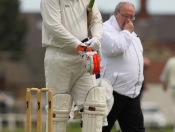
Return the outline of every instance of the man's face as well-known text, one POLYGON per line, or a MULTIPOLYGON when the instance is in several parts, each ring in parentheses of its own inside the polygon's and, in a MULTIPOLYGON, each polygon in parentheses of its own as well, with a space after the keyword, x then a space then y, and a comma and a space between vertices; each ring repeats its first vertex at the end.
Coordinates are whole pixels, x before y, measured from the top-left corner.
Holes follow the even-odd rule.
POLYGON ((135 11, 134 7, 130 4, 129 3, 125 3, 120 10, 121 11, 116 11, 114 15, 115 15, 117 21, 121 30, 123 30, 125 25, 126 21, 131 20, 132 22, 135 17, 135 11))

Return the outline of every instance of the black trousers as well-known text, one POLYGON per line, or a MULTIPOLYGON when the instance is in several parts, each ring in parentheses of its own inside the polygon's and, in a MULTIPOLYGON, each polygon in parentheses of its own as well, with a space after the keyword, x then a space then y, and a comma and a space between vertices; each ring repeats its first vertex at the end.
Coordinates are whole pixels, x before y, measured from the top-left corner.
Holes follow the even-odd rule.
POLYGON ((116 120, 118 120, 120 127, 122 131, 123 132, 144 132, 145 130, 143 120, 143 116, 140 104, 140 100, 139 96, 135 98, 130 98, 126 96, 121 95, 115 92, 113 92, 114 98, 114 103, 112 108, 107 118, 108 122, 108 126, 104 126, 102 130, 102 132, 110 132, 116 120))

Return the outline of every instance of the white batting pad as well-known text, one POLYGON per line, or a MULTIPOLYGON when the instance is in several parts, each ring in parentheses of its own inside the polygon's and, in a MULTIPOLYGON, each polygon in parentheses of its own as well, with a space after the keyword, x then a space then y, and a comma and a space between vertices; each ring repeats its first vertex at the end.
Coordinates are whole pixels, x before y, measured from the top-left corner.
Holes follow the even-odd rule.
POLYGON ((86 100, 84 106, 84 111, 82 116, 83 124, 82 132, 100 132, 102 131, 103 117, 105 113, 106 101, 106 96, 105 98, 106 92, 105 88, 101 87, 96 87, 92 89, 91 89, 88 94, 86 98, 86 100))
MULTIPOLYGON (((71 109, 72 103, 72 99, 70 95, 68 94, 57 94, 53 96, 53 132, 66 132, 66 128, 67 122, 69 118, 69 114, 71 109)), ((46 132, 47 132, 47 122, 46 124, 46 132)))

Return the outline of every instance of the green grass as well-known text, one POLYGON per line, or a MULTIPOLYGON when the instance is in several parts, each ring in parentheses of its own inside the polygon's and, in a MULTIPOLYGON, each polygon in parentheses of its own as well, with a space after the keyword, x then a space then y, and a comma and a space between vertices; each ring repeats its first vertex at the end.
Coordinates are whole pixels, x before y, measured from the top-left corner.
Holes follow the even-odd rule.
POLYGON ((168 126, 163 130, 147 130, 144 132, 172 132, 173 131, 173 127, 174 126, 170 125, 168 126))
MULTIPOLYGON (((80 124, 78 123, 70 123, 67 127, 67 132, 81 132, 80 124)), ((111 132, 116 132, 114 127, 111 132)))
MULTIPOLYGON (((65 132, 81 132, 81 128, 79 123, 69 123, 67 126, 67 131, 65 132)), ((13 131, 6 129, 4 129, 1 131, 0 132, 26 132, 25 129, 21 128, 18 129, 13 131)), ((32 132, 36 132, 36 128, 32 130, 32 132)), ((111 132, 116 132, 114 128, 113 129, 111 132)), ((43 132, 45 132, 44 127, 42 131, 43 132)))
MULTIPOLYGON (((66 132, 81 132, 80 124, 78 123, 70 123, 69 125, 68 123, 67 130, 66 132)), ((172 132, 173 128, 172 126, 166 126, 168 127, 164 130, 147 130, 144 132, 172 132)), ((21 129, 23 128, 19 129, 16 130, 12 131, 11 131, 7 129, 4 129, 1 131, 0 132, 25 132, 25 129, 21 129)), ((113 127, 112 131, 110 132, 116 132, 115 128, 113 127)), ((36 132, 36 128, 35 130, 32 130, 32 132, 36 132)), ((43 132, 46 132, 44 130, 43 128, 43 132)))

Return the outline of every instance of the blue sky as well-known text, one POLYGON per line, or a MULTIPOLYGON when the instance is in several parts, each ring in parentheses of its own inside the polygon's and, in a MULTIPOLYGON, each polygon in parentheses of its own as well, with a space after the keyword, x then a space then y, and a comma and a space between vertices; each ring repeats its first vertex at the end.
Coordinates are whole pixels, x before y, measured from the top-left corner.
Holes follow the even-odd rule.
MULTIPOLYGON (((147 9, 150 14, 175 14, 175 0, 148 0, 148 4, 147 9)), ((20 8, 22 12, 40 12, 40 0, 20 0, 21 4, 20 3, 20 8)), ((117 3, 121 1, 122 0, 96 0, 96 2, 100 10, 104 12, 112 13, 117 3)), ((140 0, 125 0, 123 1, 128 1, 134 4, 136 9, 136 12, 140 10, 140 0)))

